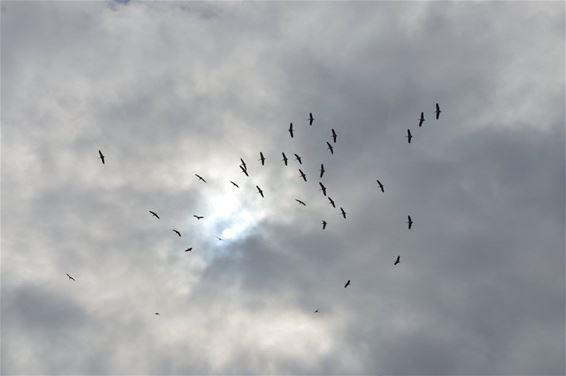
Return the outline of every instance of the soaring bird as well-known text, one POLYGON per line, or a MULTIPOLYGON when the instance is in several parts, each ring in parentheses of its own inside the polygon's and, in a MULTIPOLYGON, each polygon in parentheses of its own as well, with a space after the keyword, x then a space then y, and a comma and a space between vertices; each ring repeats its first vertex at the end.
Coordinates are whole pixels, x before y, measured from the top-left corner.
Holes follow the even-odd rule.
POLYGON ((263 192, 260 187, 256 185, 256 187, 258 191, 259 195, 260 194, 263 198, 264 196, 263 192))
POLYGON ((239 188, 238 184, 234 183, 236 182, 231 181, 230 182, 234 187, 239 188))
POLYGON ((321 186, 321 191, 322 191, 324 196, 326 196, 326 187, 321 183, 323 182, 319 182, 320 188, 321 186))
POLYGON ((194 217, 198 220, 202 219, 205 217, 203 216, 193 215, 193 217, 194 217))
POLYGON ((322 222, 322 229, 324 230, 326 228, 327 224, 328 223, 324 220, 322 220, 321 224, 322 222))
POLYGON ((197 174, 194 175, 201 181, 205 183, 206 183, 206 180, 199 175, 197 174))
POLYGON ((333 137, 333 142, 336 143, 337 135, 334 129, 331 129, 332 139, 333 137))
POLYGON ((425 120, 424 116, 424 112, 421 112, 421 116, 420 117, 418 126, 421 127, 425 120))
POLYGON ((291 137, 292 139, 293 137, 293 124, 291 121, 290 125, 289 130, 288 130, 291 137))
POLYGON ((435 112, 436 116, 436 120, 440 119, 439 118, 439 116, 442 111, 441 111, 438 103, 436 103, 436 110, 435 112))
POLYGON ((286 167, 288 164, 288 159, 285 154, 286 153, 282 152, 283 159, 282 160, 284 163, 286 167))
POLYGON ((265 158, 262 152, 260 152, 260 159, 259 159, 261 162, 262 166, 263 166, 265 162, 265 158))
POLYGON ((151 211, 148 212, 150 213, 155 217, 158 219, 160 218, 155 212, 151 211))
POLYGON ((187 249, 183 252, 191 252, 193 248, 191 247, 187 249))
POLYGON ((247 165, 246 164, 242 158, 240 158, 241 164, 244 168, 245 169, 247 169, 247 165))
POLYGON ((382 192, 384 192, 384 187, 382 183, 378 180, 377 181, 377 182, 382 192))
POLYGON ((333 149, 332 145, 328 142, 325 143, 327 144, 329 151, 330 149, 331 154, 333 154, 333 149))
POLYGON ((408 225, 408 229, 411 229, 413 222, 410 215, 408 215, 408 222, 407 220, 408 225))
POLYGON ((158 311, 157 313, 156 311, 155 315, 159 315, 158 311))
POLYGON ((301 157, 297 154, 295 153, 294 155, 296 160, 300 163, 298 164, 302 164, 302 162, 301 157))
POLYGON ((75 281, 75 279, 67 273, 66 274, 67 276, 70 280, 75 281))
POLYGON ((317 309, 313 312, 315 313, 319 313, 319 310, 317 309))
POLYGON ((305 173, 300 169, 299 170, 299 171, 301 175, 301 176, 305 182, 307 181, 305 173))
POLYGON ((308 118, 309 122, 309 124, 311 127, 314 119, 314 118, 312 113, 309 113, 309 120, 308 118))
POLYGON ((247 168, 242 165, 239 166, 242 171, 245 175, 249 177, 247 170, 247 168))
POLYGON ((220 237, 216 236, 216 238, 220 241, 224 240, 220 237))
POLYGON ((342 207, 341 206, 340 210, 343 217, 346 218, 346 213, 342 207))
POLYGON ((298 199, 295 199, 298 203, 304 206, 306 206, 306 203, 298 199))
POLYGON ((101 151, 102 150, 97 151, 99 152, 99 159, 101 159, 102 164, 105 164, 105 158, 101 151))
POLYGON ((322 178, 325 171, 324 165, 322 164, 321 163, 320 172, 320 178, 322 178))
POLYGON ((396 265, 400 263, 400 256, 397 256, 396 261, 395 259, 394 265, 396 265))
POLYGON ((181 237, 181 233, 177 230, 173 229, 172 231, 176 233, 179 237, 181 237))
POLYGON ((334 200, 330 197, 328 197, 328 199, 331 205, 335 208, 336 208, 336 206, 334 200))
POLYGON ((406 136, 408 140, 409 145, 411 142, 412 137, 413 137, 410 131, 410 129, 407 129, 407 136, 406 136))
POLYGON ((349 279, 344 286, 344 288, 347 288, 350 284, 351 281, 349 279))

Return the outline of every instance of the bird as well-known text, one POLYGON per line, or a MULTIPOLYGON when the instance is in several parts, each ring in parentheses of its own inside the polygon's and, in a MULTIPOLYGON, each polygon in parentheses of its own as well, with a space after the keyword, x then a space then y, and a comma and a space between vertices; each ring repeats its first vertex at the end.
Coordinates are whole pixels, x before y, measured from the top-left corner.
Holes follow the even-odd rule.
POLYGON ((377 181, 377 182, 382 192, 384 192, 384 187, 382 183, 378 180, 377 181))
POLYGON ((247 169, 247 166, 245 162, 242 158, 240 158, 241 164, 243 167, 244 165, 244 169, 247 169))
POLYGON ((328 199, 331 205, 335 208, 336 208, 336 206, 334 200, 330 197, 328 197, 328 199))
POLYGON ((288 159, 285 154, 286 153, 282 152, 283 159, 282 160, 284 163, 286 167, 288 164, 288 159))
POLYGON ((306 203, 298 199, 295 199, 298 203, 304 206, 306 206, 306 203))
POLYGON ((155 315, 159 315, 159 313, 157 312, 155 312, 155 315))
POLYGON ((70 280, 75 281, 75 279, 67 273, 66 274, 67 276, 70 280))
POLYGON ((189 248, 188 248, 183 252, 191 252, 193 248, 191 247, 189 248))
POLYGON ((301 176, 305 182, 307 181, 305 173, 300 169, 299 170, 299 171, 301 175, 301 176))
POLYGON ((324 165, 322 164, 321 163, 320 172, 320 178, 322 178, 325 171, 324 165))
POLYGON ((343 217, 346 218, 346 213, 342 207, 341 206, 340 210, 343 217))
POLYGON ((323 182, 319 182, 320 188, 321 186, 321 191, 322 191, 324 196, 326 196, 326 187, 321 183, 323 182))
POLYGON ((312 113, 309 113, 309 120, 308 118, 309 122, 309 124, 311 127, 314 119, 314 118, 312 113))
POLYGON ((400 256, 397 256, 396 261, 395 259, 394 265, 396 265, 400 263, 400 256))
POLYGON ((258 191, 259 195, 260 194, 263 198, 264 196, 263 192, 260 187, 256 185, 256 187, 258 191))
POLYGON ((224 240, 220 237, 216 236, 216 238, 220 241, 224 240))
POLYGON ((330 149, 331 154, 333 154, 333 149, 332 145, 328 142, 325 143, 327 144, 329 151, 330 149))
POLYGON ((181 237, 181 233, 177 230, 173 229, 172 231, 176 233, 179 237, 181 237))
POLYGON ((197 174, 194 175, 199 179, 199 180, 204 182, 205 184, 206 182, 206 180, 199 175, 197 174))
POLYGON ((411 229, 413 222, 410 215, 408 215, 408 222, 407 220, 408 225, 408 229, 411 229))
POLYGON ((231 181, 230 182, 234 187, 239 188, 238 184, 234 183, 236 182, 231 181))
POLYGON ((319 313, 319 310, 317 309, 313 312, 315 313, 319 313))
POLYGON ((99 152, 99 159, 101 159, 102 164, 105 164, 105 158, 101 151, 102 150, 97 151, 99 152))
POLYGON ((412 135, 409 128, 408 130, 407 128, 407 136, 406 136, 408 140, 409 145, 411 143, 412 135))
POLYGON ((424 112, 421 112, 421 115, 419 121, 419 125, 417 126, 421 127, 425 120, 424 116, 424 112))
POLYGON ((322 225, 322 229, 324 230, 326 228, 327 224, 328 223, 324 220, 321 221, 322 225))
POLYGON ((331 129, 332 139, 333 137, 333 142, 336 143, 337 135, 334 129, 331 129))
POLYGON ((247 170, 247 168, 242 165, 239 166, 244 174, 249 177, 247 170))
POLYGON ((205 217, 203 216, 193 215, 193 217, 194 217, 198 220, 202 219, 205 217))
POLYGON ((301 157, 297 154, 295 153, 294 155, 296 159, 299 163, 299 164, 303 164, 302 163, 301 157))
POLYGON ((263 166, 265 162, 265 158, 262 152, 260 152, 260 157, 259 161, 261 161, 262 166, 263 166))
POLYGON ((148 212, 150 213, 158 219, 160 219, 160 218, 155 212, 151 211, 148 212))
POLYGON ((291 121, 290 125, 289 130, 288 130, 290 134, 291 138, 293 138, 293 124, 291 121))
POLYGON ((436 120, 440 119, 439 118, 439 116, 442 111, 441 111, 438 103, 436 103, 436 110, 435 112, 436 116, 436 120))
POLYGON ((344 288, 347 288, 350 284, 351 281, 349 279, 344 286, 344 288))

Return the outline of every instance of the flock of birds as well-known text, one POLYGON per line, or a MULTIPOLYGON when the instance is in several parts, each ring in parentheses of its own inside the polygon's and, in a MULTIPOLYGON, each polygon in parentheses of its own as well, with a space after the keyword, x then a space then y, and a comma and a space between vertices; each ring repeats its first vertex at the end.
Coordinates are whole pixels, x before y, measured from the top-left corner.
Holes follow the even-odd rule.
MULTIPOLYGON (((331 154, 335 154, 333 144, 337 144, 337 134, 333 128, 331 132, 332 143, 326 140, 326 145, 331 154)), ((327 187, 321 182, 319 182, 320 190, 327 199, 332 207, 336 209, 336 202, 329 196, 327 196, 327 187)), ((250 177, 246 162, 241 157, 239 167, 245 177, 250 177)), ((438 121, 441 112, 439 104, 435 103, 435 117, 438 121)), ((266 157, 264 156, 263 152, 259 152, 259 161, 263 167, 266 161, 266 157)), ((319 178, 322 179, 326 170, 323 163, 321 163, 319 173, 319 178)), ((286 154, 282 151, 282 161, 286 167, 288 165, 289 159, 286 154)), ((421 112, 418 124, 419 129, 425 121, 424 112, 421 112)), ((294 134, 293 123, 291 122, 288 129, 289 136, 294 139, 294 134)), ((413 226, 413 221, 410 214, 407 217, 407 224, 409 231, 413 226)), ((307 177, 303 170, 299 167, 300 178, 307 183, 307 177)), ((105 165, 105 157, 101 150, 98 150, 99 158, 102 164, 105 165)), ((256 185, 257 193, 263 198, 265 197, 263 189, 258 185, 256 185)), ((407 138, 409 145, 413 137, 410 129, 407 129, 407 138)), ((315 118, 310 112, 308 119, 309 126, 312 126, 315 118)), ((295 160, 301 165, 303 164, 302 159, 298 154, 294 153, 295 160)), ((384 186, 378 178, 377 183, 382 193, 385 193, 384 186)), ((321 222, 323 231, 327 228, 328 223, 324 218, 321 222)), ((195 174, 198 180, 203 183, 208 183, 201 175, 195 174)), ((340 206, 340 214, 346 220, 346 211, 340 206)), ((295 201, 302 206, 308 206, 305 202, 297 198, 295 201)), ((161 219, 156 212, 149 210, 150 214, 157 219, 161 219)), ((399 254, 392 265, 398 265, 400 262, 400 256, 399 254)), ((192 216, 198 221, 205 217, 197 214, 192 216)), ((236 188, 241 188, 235 181, 228 181, 236 188)), ((171 230, 180 237, 183 235, 177 229, 171 230)), ((343 287, 346 288, 352 283, 349 278, 343 287)), ((69 280, 76 281, 74 277, 66 273, 69 280)), ((189 247, 184 252, 191 252, 193 248, 189 247)), ((313 312, 319 313, 319 308, 313 312)), ((154 315, 160 315, 157 311, 154 315)), ((223 238, 217 237, 218 241, 223 238)))

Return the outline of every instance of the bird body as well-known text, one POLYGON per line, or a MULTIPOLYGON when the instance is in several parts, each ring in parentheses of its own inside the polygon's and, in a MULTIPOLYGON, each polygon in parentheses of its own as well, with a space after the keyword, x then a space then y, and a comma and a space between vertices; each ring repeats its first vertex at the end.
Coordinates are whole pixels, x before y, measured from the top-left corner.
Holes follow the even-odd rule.
POLYGON ((295 199, 298 203, 304 206, 306 206, 306 203, 298 199, 295 199))
POLYGON ((342 207, 340 209, 342 215, 345 220, 346 218, 346 213, 342 207))
POLYGON ((335 208, 336 208, 336 206, 334 200, 330 197, 328 197, 328 199, 331 205, 335 208))
POLYGON ((305 174, 300 168, 299 170, 300 174, 302 178, 306 183, 307 181, 307 179, 305 174))
POLYGON ((319 310, 317 309, 313 312, 315 313, 319 313, 319 310))
POLYGON ((191 247, 187 249, 183 252, 191 252, 193 248, 191 247))
POLYGON ((152 214, 152 215, 158 219, 160 219, 160 218, 155 212, 151 211, 148 212, 152 214))
POLYGON ((436 112, 435 110, 436 120, 440 119, 439 118, 440 114, 442 111, 441 111, 438 103, 436 103, 436 112))
POLYGON ((261 161, 262 167, 265 163, 266 158, 264 156, 262 152, 260 152, 260 157, 259 161, 261 161))
POLYGON ((411 133, 410 129, 407 129, 407 136, 406 136, 408 140, 409 145, 411 142, 412 137, 413 137, 411 133))
POLYGON ((291 122, 288 130, 291 137, 291 138, 295 137, 293 135, 293 123, 291 122))
POLYGON ((177 230, 173 229, 172 231, 176 233, 179 237, 181 237, 181 233, 177 230))
POLYGON ((323 164, 321 164, 320 171, 320 178, 322 178, 325 172, 325 169, 323 164))
POLYGON ((99 152, 99 159, 101 159, 102 164, 105 164, 105 158, 102 152, 100 151, 102 150, 97 151, 99 152))
POLYGON ((408 229, 411 229, 413 223, 412 219, 410 215, 408 215, 408 222, 407 220, 408 225, 408 229))
POLYGON ((247 170, 247 168, 243 165, 241 165, 239 166, 242 171, 245 175, 249 177, 247 170))
POLYGON ((300 156, 299 155, 295 153, 294 155, 296 159, 299 163, 300 164, 302 164, 302 160, 300 156))
POLYGON ((331 129, 332 138, 334 143, 336 143, 337 137, 337 135, 334 129, 331 129))
POLYGON ((397 256, 396 261, 395 259, 394 265, 396 265, 400 263, 400 256, 397 256))
POLYGON ((199 175, 197 174, 194 175, 201 181, 205 183, 206 183, 206 180, 199 175))
POLYGON ((256 189, 257 187, 258 192, 262 197, 263 198, 264 196, 263 192, 260 187, 256 185, 256 189))
POLYGON ((326 142, 327 146, 331 153, 332 155, 333 153, 333 149, 332 145, 328 142, 326 142))
POLYGON ((351 281, 349 279, 344 286, 344 288, 346 288, 350 285, 351 281))
POLYGON ((326 228, 327 224, 328 223, 324 220, 322 220, 321 224, 322 222, 322 229, 324 230, 326 228))
POLYGON ((75 279, 67 273, 66 274, 67 276, 70 280, 75 281, 75 279))
POLYGON ((377 182, 382 192, 384 192, 384 187, 382 183, 378 180, 377 181, 377 182))
POLYGON ((425 122, 424 113, 425 112, 421 112, 421 116, 420 117, 418 126, 421 127, 424 122, 425 122))
POLYGON ((283 159, 282 160, 284 163, 286 167, 288 164, 288 159, 285 154, 286 153, 282 152, 283 159))
POLYGON ((309 113, 309 125, 312 126, 314 119, 313 114, 311 113, 309 113))
POLYGON ((238 184, 234 183, 236 182, 231 181, 230 182, 234 187, 239 188, 238 184))
POLYGON ((202 219, 205 217, 203 216, 193 215, 193 217, 194 217, 198 220, 202 219))
POLYGON ((321 183, 323 182, 319 182, 320 188, 321 186, 321 191, 322 191, 324 196, 326 196, 326 187, 321 183))

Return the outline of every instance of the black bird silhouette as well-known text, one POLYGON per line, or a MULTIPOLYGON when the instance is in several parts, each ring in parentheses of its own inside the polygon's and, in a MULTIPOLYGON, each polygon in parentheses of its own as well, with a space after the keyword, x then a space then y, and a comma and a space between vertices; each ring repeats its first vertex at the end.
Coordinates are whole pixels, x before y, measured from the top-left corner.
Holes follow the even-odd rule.
POLYGON ((204 182, 205 184, 206 182, 206 180, 199 175, 197 174, 194 175, 199 179, 199 180, 204 182))
POLYGON ((293 138, 293 124, 291 121, 290 125, 289 130, 288 130, 290 134, 291 138, 293 138))
POLYGON ((411 229, 413 222, 410 215, 408 215, 408 222, 407 220, 408 225, 408 229, 411 229))
POLYGON ((242 171, 245 175, 249 177, 247 170, 247 168, 242 165, 239 166, 242 171))
POLYGON ((305 205, 307 204, 302 201, 298 199, 295 199, 298 203, 304 206, 307 206, 305 205))
POLYGON ((322 229, 324 230, 326 228, 327 224, 328 223, 324 220, 322 220, 321 224, 322 222, 322 229))
POLYGON ((176 233, 179 237, 181 237, 181 233, 177 230, 173 229, 172 231, 176 233))
POLYGON ((325 143, 327 144, 329 151, 330 149, 331 154, 333 154, 333 149, 332 145, 328 142, 325 143))
POLYGON ((216 238, 220 241, 224 240, 222 238, 217 236, 216 238))
POLYGON ((202 219, 205 217, 203 216, 193 215, 193 217, 194 217, 198 220, 202 219))
POLYGON ((150 213, 155 217, 158 219, 160 218, 155 212, 151 211, 148 212, 150 213))
POLYGON ((302 170, 300 168, 299 171, 301 175, 301 176, 305 182, 307 181, 306 176, 302 170))
POLYGON ((238 184, 234 183, 236 182, 230 181, 231 184, 237 188, 239 188, 238 184))
POLYGON ((320 188, 321 186, 321 191, 322 191, 324 196, 326 196, 326 187, 321 183, 323 182, 319 182, 320 188))
POLYGON ((324 165, 322 164, 321 163, 320 172, 320 178, 322 178, 325 171, 324 165))
POLYGON ((424 112, 421 112, 421 116, 419 120, 419 125, 417 126, 421 127, 425 120, 424 116, 424 112))
POLYGON ((334 129, 331 129, 332 136, 334 144, 335 142, 336 144, 337 135, 334 129))
POLYGON ((409 145, 411 142, 412 137, 413 137, 410 131, 410 129, 407 129, 407 136, 406 136, 408 140, 409 145))
POLYGON ((328 199, 331 205, 335 208, 336 208, 336 206, 334 200, 330 197, 328 197, 328 199))
POLYGON ((344 288, 347 288, 350 284, 351 281, 349 279, 344 286, 344 288))
POLYGON ((75 279, 67 273, 66 274, 67 276, 70 280, 75 281, 75 279))
POLYGON ((260 152, 260 157, 259 161, 261 161, 262 166, 263 166, 265 162, 265 158, 262 152, 260 152))
POLYGON ((155 315, 159 315, 158 311, 157 313, 156 311, 155 315))
POLYGON ((382 183, 378 180, 377 181, 377 182, 382 192, 384 192, 384 187, 382 183))
POLYGON ((294 155, 296 159, 299 163, 299 164, 303 164, 302 163, 301 157, 297 154, 295 153, 294 155))
POLYGON ((309 120, 308 118, 309 122, 309 124, 311 127, 314 119, 314 118, 312 113, 309 113, 309 120))
POLYGON ((260 194, 263 198, 264 196, 263 192, 260 187, 256 185, 256 187, 258 191, 259 195, 260 194))
POLYGON ((247 165, 246 164, 242 158, 240 158, 241 164, 244 168, 245 169, 247 169, 247 165))
POLYGON ((436 103, 436 110, 435 112, 436 116, 436 120, 440 119, 439 118, 439 116, 442 111, 441 111, 438 103, 436 103))
POLYGON ((286 153, 282 152, 283 159, 282 160, 284 163, 286 167, 288 164, 288 159, 285 154, 286 153))
POLYGON ((396 261, 395 259, 394 265, 396 265, 400 263, 400 256, 397 256, 396 261))
POLYGON ((102 150, 97 151, 99 152, 99 159, 101 159, 102 164, 105 164, 105 158, 101 151, 102 150))
POLYGON ((342 207, 341 206, 340 210, 343 217, 346 218, 346 213, 342 207))
POLYGON ((317 309, 313 312, 315 313, 319 313, 319 310, 317 309))
POLYGON ((191 247, 187 249, 183 252, 191 252, 193 248, 191 247))

